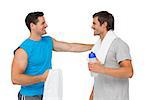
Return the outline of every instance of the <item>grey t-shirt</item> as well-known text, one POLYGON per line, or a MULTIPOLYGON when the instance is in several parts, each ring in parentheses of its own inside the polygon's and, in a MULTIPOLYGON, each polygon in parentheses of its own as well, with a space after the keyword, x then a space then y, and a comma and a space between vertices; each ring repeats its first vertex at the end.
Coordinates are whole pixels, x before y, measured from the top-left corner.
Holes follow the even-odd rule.
MULTIPOLYGON (((117 78, 110 76, 102 74, 99 74, 98 76, 94 78, 95 82, 94 83, 94 100, 129 100, 129 83, 128 78, 117 78)), ((129 48, 127 44, 119 38, 116 38, 112 43, 108 51, 104 65, 104 66, 112 68, 119 68, 119 62, 127 59, 131 59, 129 48)))

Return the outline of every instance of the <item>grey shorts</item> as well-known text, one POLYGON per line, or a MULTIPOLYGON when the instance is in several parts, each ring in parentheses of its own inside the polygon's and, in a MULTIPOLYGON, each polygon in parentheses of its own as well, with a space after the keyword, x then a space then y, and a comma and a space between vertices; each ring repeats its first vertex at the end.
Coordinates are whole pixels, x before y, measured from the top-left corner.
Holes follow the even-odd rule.
POLYGON ((42 100, 43 96, 44 95, 31 96, 27 96, 21 95, 19 92, 18 95, 18 100, 42 100))

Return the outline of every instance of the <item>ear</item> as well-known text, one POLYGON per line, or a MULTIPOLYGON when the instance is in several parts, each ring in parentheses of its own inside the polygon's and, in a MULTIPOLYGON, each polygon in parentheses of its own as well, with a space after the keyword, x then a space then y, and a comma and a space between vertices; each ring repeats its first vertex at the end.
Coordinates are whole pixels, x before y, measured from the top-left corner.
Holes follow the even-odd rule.
POLYGON ((30 27, 32 30, 35 26, 35 24, 34 23, 30 23, 30 27))
POLYGON ((107 27, 107 22, 104 22, 103 25, 105 27, 107 27))

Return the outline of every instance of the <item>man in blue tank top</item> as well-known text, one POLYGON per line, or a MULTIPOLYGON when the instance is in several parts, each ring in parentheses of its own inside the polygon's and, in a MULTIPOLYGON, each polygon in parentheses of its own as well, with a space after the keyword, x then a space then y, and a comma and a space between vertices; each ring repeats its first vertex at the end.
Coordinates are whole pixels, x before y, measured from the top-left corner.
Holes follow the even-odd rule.
POLYGON ((80 52, 87 51, 91 49, 93 45, 89 44, 69 43, 58 41, 53 38, 49 36, 42 36, 47 33, 45 29, 46 29, 47 26, 46 21, 45 21, 43 12, 30 12, 26 17, 25 22, 30 32, 30 36, 15 50, 12 65, 12 71, 11 76, 13 84, 21 85, 21 88, 18 95, 18 100, 42 100, 44 85, 44 83, 47 77, 48 73, 48 69, 52 69, 51 59, 52 57, 52 50, 56 51, 75 52, 80 52))

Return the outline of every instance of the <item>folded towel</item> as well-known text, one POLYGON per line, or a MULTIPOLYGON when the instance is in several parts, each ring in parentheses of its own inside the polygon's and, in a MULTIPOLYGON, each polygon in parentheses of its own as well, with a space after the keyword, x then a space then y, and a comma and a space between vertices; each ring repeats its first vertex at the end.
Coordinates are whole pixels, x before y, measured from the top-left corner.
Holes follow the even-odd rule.
POLYGON ((62 93, 63 89, 63 88, 62 84, 63 86, 62 81, 62 71, 59 69, 55 70, 50 70, 44 86, 44 89, 43 100, 62 100, 62 99, 63 91, 62 93))

